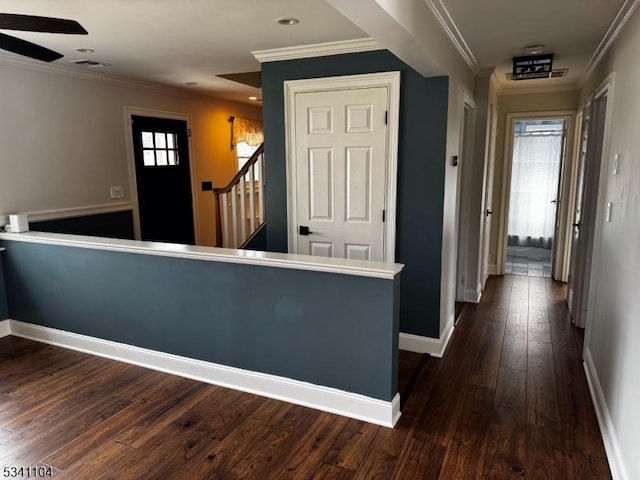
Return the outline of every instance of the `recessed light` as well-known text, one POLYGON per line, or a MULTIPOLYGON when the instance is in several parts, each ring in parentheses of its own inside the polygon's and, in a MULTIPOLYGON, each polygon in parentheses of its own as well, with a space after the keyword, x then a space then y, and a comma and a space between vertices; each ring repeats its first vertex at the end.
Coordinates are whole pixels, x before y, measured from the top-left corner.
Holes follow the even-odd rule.
POLYGON ((186 84, 184 85, 190 86, 194 86, 198 85, 197 82, 189 81, 184 83, 186 84))
POLYGON ((77 48, 75 49, 77 52, 84 53, 94 53, 95 51, 94 49, 88 48, 77 48))
POLYGON ((300 20, 296 18, 292 17, 282 17, 284 18, 279 18, 275 21, 280 25, 289 26, 294 25, 300 23, 300 20))
POLYGON ((527 54, 532 55, 536 55, 542 53, 544 49, 544 45, 531 45, 523 47, 524 52, 527 54))
POLYGON ((257 99, 257 97, 255 96, 251 96, 247 98, 249 98, 249 100, 256 101, 257 99))

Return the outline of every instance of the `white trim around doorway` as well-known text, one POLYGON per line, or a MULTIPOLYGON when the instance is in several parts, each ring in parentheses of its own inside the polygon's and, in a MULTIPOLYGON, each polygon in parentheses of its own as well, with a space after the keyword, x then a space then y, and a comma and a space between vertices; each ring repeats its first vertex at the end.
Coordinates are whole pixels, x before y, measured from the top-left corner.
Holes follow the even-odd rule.
POLYGON ((296 141, 294 133, 295 103, 295 95, 299 93, 331 91, 353 89, 383 87, 388 87, 388 103, 387 156, 385 201, 386 215, 384 238, 384 262, 395 262, 396 203, 397 199, 398 136, 399 122, 400 72, 384 72, 380 73, 284 81, 286 149, 287 217, 288 225, 288 253, 294 253, 297 218, 296 165, 294 159, 294 153, 296 149, 296 141))
MULTIPOLYGON (((141 233, 139 209, 137 183, 135 167, 135 158, 132 131, 132 116, 142 116, 186 121, 189 133, 191 130, 191 116, 188 114, 151 109, 136 107, 124 106, 124 117, 125 137, 127 160, 129 179, 129 185, 133 215, 134 235, 134 240, 141 240, 141 233)), ((191 135, 188 135, 188 143, 192 200, 192 209, 194 224, 194 237, 196 245, 200 245, 200 238, 199 219, 196 192, 197 194, 196 182, 195 159, 193 155, 193 150, 191 135)))
MULTIPOLYGON (((562 111, 527 112, 508 113, 505 128, 505 139, 501 188, 500 214, 498 226, 498 241, 495 268, 495 274, 501 275, 505 273, 505 268, 507 248, 508 220, 509 204, 513 156, 513 132, 516 121, 544 119, 561 119, 567 122, 567 136, 566 149, 561 167, 560 179, 566 178, 565 176, 571 172, 571 163, 573 163, 573 135, 576 110, 564 110, 562 111)), ((558 250, 556 262, 559 265, 563 265, 570 246, 564 242, 562 250, 558 250)), ((560 216, 560 235, 564 238, 567 227, 567 220, 565 216, 560 216)), ((562 189, 560 203, 565 203, 569 201, 569 189, 562 189)))

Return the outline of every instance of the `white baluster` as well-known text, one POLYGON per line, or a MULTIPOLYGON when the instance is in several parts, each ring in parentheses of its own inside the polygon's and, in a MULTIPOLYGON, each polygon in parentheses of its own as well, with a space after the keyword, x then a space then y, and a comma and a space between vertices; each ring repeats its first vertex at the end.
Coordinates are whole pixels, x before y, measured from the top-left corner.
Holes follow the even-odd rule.
POLYGON ((237 199, 237 193, 236 184, 232 188, 231 192, 230 192, 232 196, 231 200, 232 210, 231 214, 232 218, 232 237, 233 239, 232 248, 238 248, 238 222, 237 199))
POLYGON ((258 224, 261 225, 264 221, 264 194, 263 190, 264 174, 264 164, 263 166, 264 158, 264 154, 261 154, 259 160, 257 161, 259 182, 258 183, 258 187, 259 215, 259 220, 258 224))
POLYGON ((249 202, 250 212, 250 234, 254 233, 256 229, 255 206, 255 163, 249 168, 250 190, 249 202))
POLYGON ((243 175, 240 181, 240 195, 241 193, 240 202, 240 223, 241 239, 239 243, 241 245, 245 242, 247 238, 246 225, 246 209, 245 205, 246 187, 246 175, 243 175))
POLYGON ((223 248, 229 248, 229 240, 228 217, 228 204, 227 193, 223 193, 221 196, 222 200, 222 219, 223 241, 223 248))

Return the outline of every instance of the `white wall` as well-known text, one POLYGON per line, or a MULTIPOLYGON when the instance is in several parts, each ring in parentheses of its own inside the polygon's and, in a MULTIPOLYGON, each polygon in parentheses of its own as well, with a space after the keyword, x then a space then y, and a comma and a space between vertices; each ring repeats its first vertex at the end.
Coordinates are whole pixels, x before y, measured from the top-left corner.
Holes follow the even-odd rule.
MULTIPOLYGON (((225 121, 230 114, 261 119, 260 109, 245 105, 184 94, 174 91, 140 87, 132 84, 91 80, 7 65, 0 65, 0 146, 0 214, 83 207, 131 200, 125 140, 124 106, 128 106, 190 114, 192 119, 194 180, 196 186, 203 180, 214 180, 218 184, 229 179, 234 156, 228 147, 229 124, 225 121), (125 199, 110 200, 109 186, 124 186, 125 199)), ((213 218, 200 217, 198 226, 202 243, 209 244, 213 241, 213 218)), ((196 190, 196 199, 203 212, 212 215, 212 192, 203 193, 196 190)))
POLYGON ((638 454, 640 442, 640 320, 640 184, 640 136, 637 129, 640 124, 640 14, 637 10, 597 73, 590 78, 582 92, 583 101, 609 73, 615 72, 614 91, 610 99, 612 108, 610 145, 603 158, 603 167, 601 180, 602 194, 599 199, 600 209, 608 202, 613 202, 611 223, 601 223, 601 235, 597 236, 594 270, 596 274, 592 279, 590 317, 588 321, 585 353, 588 367, 592 359, 592 373, 601 390, 604 404, 600 412, 605 421, 601 424, 605 441, 609 440, 609 458, 614 460, 612 467, 620 472, 619 478, 640 479, 640 458, 638 454), (612 160, 615 153, 621 154, 620 174, 613 176, 612 171, 612 160), (611 423, 605 422, 608 413, 611 423))

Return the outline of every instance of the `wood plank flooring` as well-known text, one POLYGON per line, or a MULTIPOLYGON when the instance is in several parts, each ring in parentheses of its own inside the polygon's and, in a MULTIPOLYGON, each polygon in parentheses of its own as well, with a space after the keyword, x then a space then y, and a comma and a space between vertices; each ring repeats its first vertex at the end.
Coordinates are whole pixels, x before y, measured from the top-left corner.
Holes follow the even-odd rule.
POLYGON ((563 285, 540 277, 508 276, 491 278, 480 304, 466 306, 444 360, 401 351, 399 380, 404 412, 395 430, 329 414, 14 337, 0 338, 0 473, 4 466, 48 466, 57 479, 338 479, 563 479, 607 479, 611 477, 581 363, 581 332, 570 326, 563 285))

